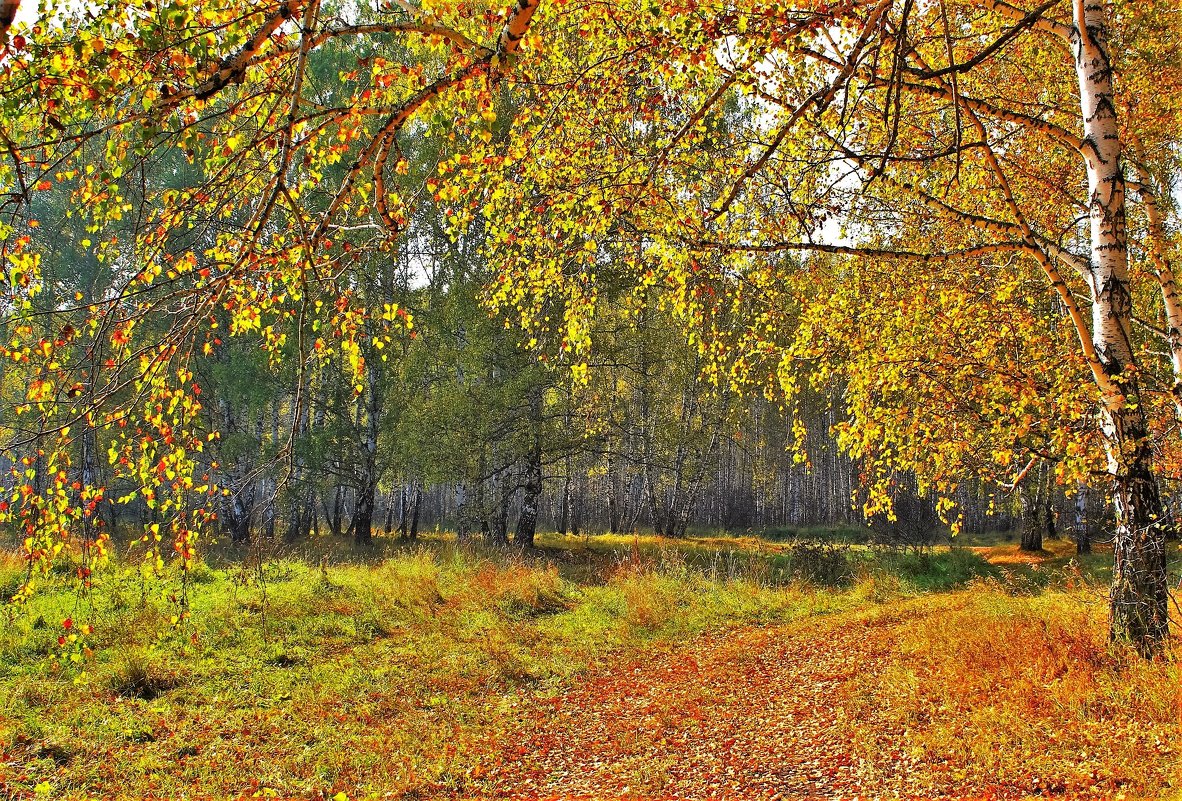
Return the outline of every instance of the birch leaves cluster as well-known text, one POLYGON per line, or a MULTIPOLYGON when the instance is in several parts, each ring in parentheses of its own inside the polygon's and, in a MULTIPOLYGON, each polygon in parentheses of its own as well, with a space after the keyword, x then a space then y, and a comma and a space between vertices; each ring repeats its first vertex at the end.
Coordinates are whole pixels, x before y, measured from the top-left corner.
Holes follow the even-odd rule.
MULTIPOLYGON (((400 154, 400 135, 453 151, 457 114, 466 135, 488 130, 487 104, 493 77, 520 46, 536 5, 525 2, 506 8, 452 2, 430 7, 329 8, 315 3, 156 3, 50 8, 11 29, 0 65, 3 206, 0 213, 4 265, 5 450, 19 455, 0 514, 4 523, 23 528, 30 566, 45 565, 66 546, 102 553, 107 538, 93 515, 95 503, 146 500, 153 519, 143 532, 148 564, 192 557, 194 540, 208 521, 210 500, 222 490, 193 457, 219 435, 200 426, 201 389, 192 369, 197 359, 218 359, 229 337, 248 337, 278 360, 346 362, 360 383, 368 360, 380 359, 393 336, 414 337, 413 313, 388 299, 360 297, 350 271, 393 248, 411 224, 413 198, 429 190, 400 154), (108 455, 118 478, 139 488, 120 498, 104 498, 102 487, 87 485, 86 430, 114 430, 124 443, 108 455), (98 264, 88 273, 69 262, 98 264)), ((22 594, 36 584, 34 569, 22 594)))

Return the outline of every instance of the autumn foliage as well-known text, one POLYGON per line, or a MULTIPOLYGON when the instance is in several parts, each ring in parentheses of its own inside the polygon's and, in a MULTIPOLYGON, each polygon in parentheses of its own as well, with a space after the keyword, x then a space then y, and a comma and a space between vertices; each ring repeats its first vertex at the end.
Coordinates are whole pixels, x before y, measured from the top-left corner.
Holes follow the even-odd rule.
POLYGON ((1182 21, 1176 2, 824 0, 706 3, 683 0, 397 0, 370 5, 300 0, 149 0, 28 6, 0 0, 0 526, 15 548, 0 585, 6 599, 0 785, 12 797, 110 791, 165 797, 195 784, 220 795, 511 794, 894 794, 901 795, 1152 794, 1177 785, 1171 618, 1182 410, 1182 297, 1178 292, 1182 21), (704 474, 723 444, 758 455, 781 448, 802 466, 823 455, 850 468, 842 499, 861 519, 896 525, 900 494, 931 506, 934 522, 904 550, 750 537, 724 546, 686 540, 704 474), (1053 528, 1050 501, 1099 495, 1107 601, 1098 601, 1097 565, 1080 573, 1037 552, 1015 567, 946 544, 963 529, 965 497, 991 512, 1035 483, 1053 528), (564 536, 577 483, 612 485, 607 541, 565 540, 551 554, 536 548, 542 500, 562 464, 564 536), (391 534, 395 492, 381 482, 384 461, 397 463, 401 538, 415 541, 424 488, 439 490, 438 542, 382 560, 373 556, 381 491, 391 534), (282 538, 316 550, 320 518, 370 556, 338 566, 325 554, 267 560, 282 538), (225 563, 211 546, 220 530, 239 548, 225 563), (640 544, 642 524, 681 541, 640 544), (336 481, 331 506, 310 475, 336 481), (248 786, 234 770, 245 762, 261 768, 248 786), (457 542, 441 544, 449 504, 457 542), (342 526, 347 481, 354 513, 342 526))

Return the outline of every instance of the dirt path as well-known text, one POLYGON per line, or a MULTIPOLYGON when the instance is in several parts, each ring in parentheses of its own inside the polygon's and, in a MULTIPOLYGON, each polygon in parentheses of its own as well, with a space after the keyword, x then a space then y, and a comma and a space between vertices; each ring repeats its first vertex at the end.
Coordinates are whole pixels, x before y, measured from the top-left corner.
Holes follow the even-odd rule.
POLYGON ((916 794, 907 777, 916 768, 900 750, 898 734, 875 725, 874 751, 892 763, 890 775, 858 758, 848 732, 846 703, 854 674, 878 671, 889 661, 891 636, 880 630, 925 612, 902 610, 870 619, 813 619, 782 628, 741 630, 718 635, 708 635, 609 673, 589 677, 583 684, 537 711, 503 749, 502 760, 484 780, 489 797, 732 799, 825 798, 916 794))

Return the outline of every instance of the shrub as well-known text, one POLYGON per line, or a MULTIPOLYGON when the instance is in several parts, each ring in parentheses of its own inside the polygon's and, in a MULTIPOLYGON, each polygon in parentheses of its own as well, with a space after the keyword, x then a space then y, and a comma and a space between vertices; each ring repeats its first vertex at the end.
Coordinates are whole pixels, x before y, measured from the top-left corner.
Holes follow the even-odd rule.
POLYGON ((940 591, 964 587, 975 580, 998 578, 1002 573, 976 552, 958 547, 945 550, 932 551, 924 550, 880 550, 873 555, 872 572, 890 575, 917 591, 940 591))
POLYGON ((509 617, 532 617, 559 612, 569 607, 566 591, 555 567, 551 566, 541 569, 518 565, 499 568, 492 564, 486 564, 476 575, 473 580, 476 586, 484 591, 509 617))
POLYGON ((849 557, 850 549, 849 545, 828 542, 800 541, 794 544, 790 552, 789 571, 794 577, 809 584, 826 587, 840 587, 848 585, 855 576, 849 557))
POLYGON ((153 660, 149 652, 142 649, 135 649, 121 658, 117 664, 109 680, 109 688, 120 696, 126 698, 137 698, 143 700, 153 700, 182 684, 179 675, 153 660))

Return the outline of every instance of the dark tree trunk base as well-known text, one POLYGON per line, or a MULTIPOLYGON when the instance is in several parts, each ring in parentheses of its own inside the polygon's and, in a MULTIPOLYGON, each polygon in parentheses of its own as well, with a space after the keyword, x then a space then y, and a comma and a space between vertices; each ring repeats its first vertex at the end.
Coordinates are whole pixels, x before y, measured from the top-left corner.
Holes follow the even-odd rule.
POLYGON ((1151 658, 1163 652, 1169 632, 1169 588, 1166 558, 1167 529, 1157 484, 1147 466, 1148 462, 1134 461, 1130 476, 1116 478, 1115 489, 1118 523, 1113 542, 1114 552, 1113 582, 1110 591, 1110 636, 1113 641, 1132 645, 1142 657, 1151 658))

